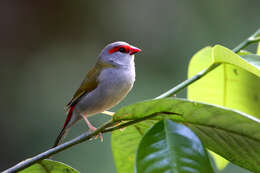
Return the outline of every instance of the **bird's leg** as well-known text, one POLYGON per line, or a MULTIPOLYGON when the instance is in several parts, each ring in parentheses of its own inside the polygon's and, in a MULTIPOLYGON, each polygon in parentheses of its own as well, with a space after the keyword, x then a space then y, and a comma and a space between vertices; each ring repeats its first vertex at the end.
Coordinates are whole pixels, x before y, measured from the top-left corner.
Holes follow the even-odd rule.
MULTIPOLYGON (((86 115, 81 115, 85 121, 88 126, 89 130, 92 132, 96 130, 97 128, 92 125, 89 121, 86 115)), ((96 139, 99 135, 101 142, 103 142, 103 138, 102 133, 99 133, 97 137, 96 135, 96 139)))

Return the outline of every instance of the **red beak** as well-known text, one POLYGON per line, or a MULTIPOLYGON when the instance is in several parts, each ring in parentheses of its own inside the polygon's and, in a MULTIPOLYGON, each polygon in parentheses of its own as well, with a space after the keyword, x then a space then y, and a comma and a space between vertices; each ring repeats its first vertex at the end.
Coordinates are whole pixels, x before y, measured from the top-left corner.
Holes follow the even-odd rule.
POLYGON ((135 54, 143 50, 140 49, 132 46, 131 45, 130 54, 131 55, 135 54))

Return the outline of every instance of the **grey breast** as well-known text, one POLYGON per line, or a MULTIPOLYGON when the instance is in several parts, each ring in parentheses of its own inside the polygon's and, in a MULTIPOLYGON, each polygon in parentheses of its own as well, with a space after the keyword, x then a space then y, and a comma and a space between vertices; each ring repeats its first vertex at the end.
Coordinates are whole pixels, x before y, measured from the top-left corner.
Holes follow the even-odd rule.
POLYGON ((99 84, 97 88, 90 93, 83 97, 79 103, 79 112, 83 112, 89 116, 99 113, 105 110, 107 110, 111 108, 121 101, 128 93, 131 89, 133 85, 135 79, 135 75, 133 71, 130 70, 132 69, 116 68, 109 68, 103 70, 99 77, 99 84))

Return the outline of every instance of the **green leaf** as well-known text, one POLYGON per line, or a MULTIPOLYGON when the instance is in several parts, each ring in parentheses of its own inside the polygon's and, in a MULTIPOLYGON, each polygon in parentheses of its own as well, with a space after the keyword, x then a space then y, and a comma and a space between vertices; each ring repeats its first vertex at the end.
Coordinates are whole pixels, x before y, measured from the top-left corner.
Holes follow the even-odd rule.
POLYGON ((215 163, 218 170, 222 170, 228 165, 229 161, 217 154, 210 150, 208 150, 208 151, 211 156, 212 157, 213 157, 215 163))
MULTIPOLYGON (((260 113, 260 77, 259 79, 260 71, 260 57, 256 55, 249 55, 249 52, 238 52, 242 57, 239 56, 230 50, 222 46, 218 45, 213 48, 209 47, 203 49, 194 55, 190 62, 189 66, 189 70, 188 74, 189 78, 193 76, 205 68, 209 66, 213 63, 224 63, 216 69, 208 74, 198 81, 188 87, 188 98, 192 100, 215 104, 223 106, 229 108, 236 109, 259 118, 260 116, 259 111, 260 113)), ((222 159, 215 155, 213 155, 215 161, 218 168, 224 168, 228 162, 222 159)))
POLYGON ((200 138, 206 147, 211 150, 236 164, 255 172, 260 172, 259 162, 260 164, 260 120, 247 114, 222 107, 213 105, 174 98, 166 98, 164 99, 152 100, 138 103, 119 109, 115 114, 113 118, 116 120, 132 120, 153 115, 157 117, 153 119, 167 118, 184 123, 186 125, 192 129, 200 138), (159 114, 163 112, 163 115, 159 114))
POLYGON ((260 89, 260 78, 256 75, 260 75, 260 57, 256 55, 243 55, 243 58, 234 53, 230 50, 221 46, 215 46, 214 48, 210 48, 210 47, 203 49, 196 54, 194 56, 190 62, 188 76, 192 77, 203 69, 207 67, 214 62, 223 63, 230 63, 228 64, 223 64, 213 71, 195 83, 188 87, 188 98, 192 100, 215 104, 234 109, 247 113, 256 117, 260 117, 260 89))
POLYGON ((48 159, 44 160, 43 160, 19 172, 20 173, 79 173, 78 171, 67 165, 66 165, 63 163, 51 160, 46 160, 48 159))
POLYGON ((115 164, 117 171, 117 173, 133 173, 134 171, 134 163, 135 155, 138 145, 144 134, 155 122, 156 121, 149 120, 147 121, 141 122, 134 125, 130 126, 127 127, 122 130, 113 131, 112 134, 111 140, 112 144, 112 150, 115 164))
MULTIPOLYGON (((212 54, 213 61, 217 63, 224 63, 231 64, 249 72, 259 77, 260 77, 260 61, 259 57, 243 58, 239 56, 239 55, 228 49, 222 46, 218 45, 217 45, 213 47, 212 54)), ((250 55, 245 55, 245 57, 248 56, 250 55)), ((211 58, 210 56, 209 58, 211 58)))
POLYGON ((198 137, 188 128, 184 125, 178 124, 170 120, 162 120, 155 124, 145 135, 142 139, 140 143, 137 151, 136 162, 135 167, 136 173, 156 173, 160 172, 175 173, 197 173, 202 172, 209 173, 213 172, 212 168, 209 161, 207 153, 198 137))

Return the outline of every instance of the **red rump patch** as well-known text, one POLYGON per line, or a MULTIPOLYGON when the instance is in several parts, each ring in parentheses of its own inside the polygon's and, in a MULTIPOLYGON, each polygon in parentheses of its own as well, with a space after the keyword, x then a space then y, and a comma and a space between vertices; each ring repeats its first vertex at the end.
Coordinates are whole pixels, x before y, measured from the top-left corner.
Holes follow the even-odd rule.
POLYGON ((63 129, 61 130, 64 130, 68 124, 71 119, 73 112, 74 109, 76 105, 77 104, 73 105, 72 105, 69 110, 69 114, 68 112, 66 120, 63 126, 63 129))
POLYGON ((124 54, 125 53, 129 53, 131 49, 131 47, 127 45, 120 45, 122 46, 118 46, 114 47, 108 51, 110 55, 111 54, 114 53, 118 51, 119 51, 120 48, 124 48, 125 50, 124 54))

